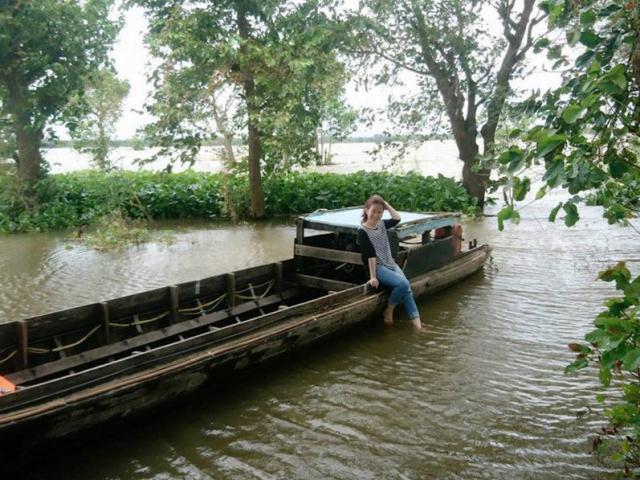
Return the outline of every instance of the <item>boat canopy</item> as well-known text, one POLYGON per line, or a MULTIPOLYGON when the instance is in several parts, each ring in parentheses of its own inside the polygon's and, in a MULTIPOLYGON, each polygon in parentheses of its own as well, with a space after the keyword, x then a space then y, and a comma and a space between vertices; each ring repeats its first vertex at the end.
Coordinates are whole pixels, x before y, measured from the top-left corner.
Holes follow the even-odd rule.
MULTIPOLYGON (((340 233, 356 233, 361 223, 362 207, 350 207, 345 209, 335 210, 320 210, 300 217, 303 227, 314 230, 330 231, 340 233)), ((451 227, 457 224, 460 213, 422 213, 399 211, 402 220, 394 229, 399 239, 403 239, 424 233, 431 230, 444 227, 451 227)), ((383 219, 390 218, 389 211, 384 211, 383 219)))

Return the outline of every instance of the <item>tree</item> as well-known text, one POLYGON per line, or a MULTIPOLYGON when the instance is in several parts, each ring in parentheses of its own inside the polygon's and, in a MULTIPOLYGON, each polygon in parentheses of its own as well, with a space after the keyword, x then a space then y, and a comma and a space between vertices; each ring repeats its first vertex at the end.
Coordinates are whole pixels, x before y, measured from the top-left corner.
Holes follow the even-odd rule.
POLYGON ((107 55, 119 27, 119 22, 110 20, 109 15, 113 0, 53 0, 25 1, 11 0, 0 3, 0 115, 9 122, 15 135, 17 150, 17 177, 30 184, 43 176, 43 161, 40 150, 46 124, 64 119, 71 120, 65 109, 71 97, 83 90, 86 79, 101 65, 107 61, 107 55))
POLYGON ((122 113, 122 102, 129 92, 130 88, 128 81, 118 79, 113 71, 106 69, 102 69, 89 80, 85 89, 78 101, 86 103, 87 112, 74 127, 71 133, 76 147, 82 151, 91 153, 93 157, 93 163, 100 170, 110 170, 111 165, 107 157, 109 152, 111 140, 115 130, 115 125, 122 113))
POLYGON ((441 111, 445 113, 463 164, 463 185, 482 208, 490 172, 487 168, 476 168, 480 150, 477 139, 478 133, 482 136, 485 155, 493 149, 496 132, 507 97, 511 90, 511 80, 522 68, 524 58, 536 40, 533 28, 547 16, 544 12, 534 12, 535 0, 381 0, 366 0, 360 16, 364 48, 356 52, 388 62, 375 76, 379 83, 388 84, 400 72, 411 72, 417 76, 420 92, 417 97, 402 103, 398 117, 413 132, 418 133, 419 123, 437 123, 441 111), (491 10, 502 22, 502 36, 494 35, 486 25, 491 10))
POLYGON ((151 129, 160 132, 165 148, 179 147, 182 161, 192 161, 203 140, 210 136, 215 129, 202 124, 193 129, 193 118, 204 120, 211 111, 204 111, 199 100, 214 81, 220 82, 235 93, 239 102, 236 117, 243 119, 248 147, 248 164, 252 215, 256 218, 264 217, 264 196, 262 188, 261 168, 268 172, 276 170, 291 160, 304 161, 313 151, 315 130, 319 121, 321 107, 331 93, 341 88, 345 78, 344 70, 335 53, 337 42, 332 22, 322 9, 322 2, 313 0, 302 2, 279 0, 260 1, 238 0, 223 2, 180 2, 137 0, 147 10, 151 24, 148 40, 152 52, 162 62, 153 75, 157 94, 151 109, 159 120, 151 129))
MULTIPOLYGON (((588 0, 568 2, 557 0, 548 0, 541 4, 548 12, 551 26, 565 32, 567 44, 580 51, 572 67, 565 72, 562 86, 529 103, 529 110, 537 115, 540 123, 520 135, 519 140, 503 152, 497 160, 504 174, 507 204, 498 214, 499 226, 507 219, 518 219, 517 201, 523 199, 531 187, 531 180, 525 176, 527 167, 542 165, 544 169, 543 185, 535 197, 541 197, 550 189, 560 187, 566 189, 572 197, 560 203, 550 212, 549 220, 553 222, 562 210, 565 224, 571 228, 579 219, 578 204, 585 199, 602 205, 609 223, 626 223, 640 213, 640 3, 636 0, 588 0)), ((598 402, 609 402, 604 414, 610 424, 601 430, 593 443, 594 451, 620 466, 626 475, 635 476, 640 468, 640 276, 634 277, 622 262, 600 273, 601 280, 615 283, 621 296, 605 300, 606 309, 594 319, 595 329, 585 336, 586 343, 575 343, 568 345, 578 356, 566 369, 567 373, 595 365, 601 385, 618 390, 613 395, 597 395, 598 402)), ((545 41, 538 47, 547 48, 557 67, 568 64, 563 55, 563 45, 545 41)))

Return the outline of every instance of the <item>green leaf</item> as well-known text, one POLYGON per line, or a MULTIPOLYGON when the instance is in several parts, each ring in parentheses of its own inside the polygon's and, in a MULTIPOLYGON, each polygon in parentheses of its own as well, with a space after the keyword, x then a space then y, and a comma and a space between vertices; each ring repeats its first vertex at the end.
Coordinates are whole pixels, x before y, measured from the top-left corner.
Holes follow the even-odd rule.
POLYGON ((501 154, 498 160, 501 164, 508 164, 507 169, 510 173, 514 173, 516 171, 520 169, 525 160, 524 154, 520 148, 516 147, 511 147, 510 149, 501 154))
POLYGON ((618 361, 622 361, 625 356, 627 352, 627 345, 621 343, 616 347, 612 349, 606 351, 602 353, 601 358, 601 366, 610 370, 618 361))
POLYGON ((628 170, 628 166, 626 162, 622 161, 614 161, 609 164, 609 170, 612 177, 618 179, 623 177, 628 170))
POLYGON ((621 289, 627 286, 631 277, 630 271, 626 268, 626 264, 623 262, 619 262, 614 266, 607 269, 599 273, 598 278, 602 280, 607 282, 615 280, 617 284, 616 288, 621 289))
POLYGON ((538 200, 539 200, 545 196, 547 192, 547 187, 545 184, 544 186, 540 188, 536 194, 535 199, 538 200))
POLYGON ((559 211, 562 206, 562 202, 560 202, 557 206, 552 209, 550 213, 548 218, 549 222, 555 222, 557 215, 559 211))
POLYGON ((588 366, 588 360, 584 358, 580 358, 572 363, 566 367, 565 368, 564 372, 567 374, 572 373, 580 369, 582 369, 588 366))
POLYGON ((625 369, 631 371, 635 371, 640 365, 640 349, 636 348, 633 348, 628 351, 623 360, 623 364, 625 369))
POLYGON ((554 134, 540 137, 537 142, 537 156, 543 157, 552 152, 557 148, 564 144, 566 140, 566 135, 562 134, 554 134))
POLYGON ((551 188, 558 186, 562 181, 565 175, 564 170, 564 162, 559 158, 551 162, 547 166, 546 171, 542 179, 547 182, 548 186, 553 187, 551 188))
POLYGON ((570 202, 566 202, 563 207, 566 214, 564 219, 566 227, 570 227, 574 226, 579 219, 580 218, 578 212, 577 207, 574 203, 570 202))
POLYGON ((574 104, 568 106, 564 111, 562 115, 563 120, 567 123, 570 124, 574 123, 580 116, 583 110, 583 107, 579 105, 574 104))
POLYGON ((590 30, 584 30, 580 35, 580 43, 581 43, 589 48, 593 48, 597 46, 603 39, 592 31, 590 30))
POLYGON ((560 59, 562 55, 562 48, 559 46, 553 46, 547 50, 547 58, 551 60, 560 59))
POLYGON ((530 189, 531 183, 530 179, 526 178, 520 180, 519 178, 515 178, 514 181, 513 192, 513 196, 516 201, 523 201, 530 189))
POLYGON ((591 9, 588 10, 583 12, 582 12, 580 16, 580 23, 585 26, 590 26, 595 23, 597 17, 595 12, 591 9))
POLYGON ((605 395, 603 394, 598 394, 595 396, 596 402, 600 403, 604 403, 605 399, 605 395))
POLYGON ((534 47, 534 52, 537 53, 541 51, 542 49, 547 48, 550 44, 550 40, 547 38, 542 38, 535 42, 534 47))
POLYGON ((605 78, 606 78, 617 86, 620 90, 624 91, 627 86, 627 79, 626 74, 627 66, 619 64, 614 67, 606 74, 605 78))
POLYGON ((497 218, 499 231, 503 231, 504 229, 504 221, 512 217, 513 213, 514 213, 513 206, 509 205, 501 210, 497 215, 497 218))
POLYGON ((599 370, 599 379, 602 385, 606 387, 610 386, 611 379, 612 377, 611 370, 602 366, 601 366, 599 370))

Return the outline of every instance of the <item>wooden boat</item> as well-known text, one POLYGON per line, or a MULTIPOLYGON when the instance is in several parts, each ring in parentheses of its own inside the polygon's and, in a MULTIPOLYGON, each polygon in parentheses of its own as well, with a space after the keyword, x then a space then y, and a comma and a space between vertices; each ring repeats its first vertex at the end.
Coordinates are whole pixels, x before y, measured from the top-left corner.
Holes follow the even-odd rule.
MULTIPOLYGON (((319 212, 298 218, 293 259, 224 274, 26 319, 0 324, 0 397, 0 453, 4 456, 47 440, 57 439, 113 419, 123 418, 191 392, 210 379, 222 377, 334 333, 346 327, 371 318, 382 311, 388 292, 367 287, 356 240, 360 207, 333 211, 319 212), (324 233, 306 236, 308 229, 324 233)), ((490 246, 472 243, 464 253, 459 248, 461 239, 452 234, 458 222, 458 214, 421 214, 401 212, 403 221, 388 233, 394 255, 410 280, 416 296, 433 293, 480 270, 490 254, 490 246)))

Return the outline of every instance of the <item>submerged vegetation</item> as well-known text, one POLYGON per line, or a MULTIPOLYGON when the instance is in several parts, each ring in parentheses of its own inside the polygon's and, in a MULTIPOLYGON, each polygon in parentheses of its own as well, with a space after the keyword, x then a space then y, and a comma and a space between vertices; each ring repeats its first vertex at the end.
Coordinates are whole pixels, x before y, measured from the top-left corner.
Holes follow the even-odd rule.
MULTIPOLYGON (((0 176, 0 232, 40 231, 70 228, 82 228, 96 224, 105 217, 120 211, 119 217, 126 221, 192 218, 205 219, 230 217, 229 208, 223 194, 223 175, 190 171, 178 173, 124 172, 83 171, 49 176, 35 185, 35 201, 29 201, 11 176, 0 176)), ((446 177, 424 177, 418 174, 396 175, 385 173, 358 172, 350 174, 291 173, 284 175, 273 175, 265 179, 264 185, 267 215, 272 216, 301 214, 324 208, 328 209, 359 205, 374 191, 381 194, 400 209, 424 211, 456 211, 473 212, 474 205, 469 196, 458 182, 446 177)), ((230 195, 229 200, 240 217, 248 217, 250 210, 248 175, 236 175, 229 178, 230 195)))

